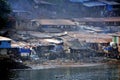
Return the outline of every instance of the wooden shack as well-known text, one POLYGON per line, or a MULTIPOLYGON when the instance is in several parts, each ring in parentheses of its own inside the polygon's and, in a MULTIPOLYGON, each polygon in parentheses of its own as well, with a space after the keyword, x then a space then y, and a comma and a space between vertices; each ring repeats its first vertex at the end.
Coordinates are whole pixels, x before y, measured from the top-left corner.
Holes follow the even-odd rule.
POLYGON ((103 52, 103 47, 105 47, 109 45, 109 43, 113 40, 111 39, 93 39, 91 40, 87 39, 89 40, 85 42, 87 42, 89 47, 94 50, 98 52, 103 52))

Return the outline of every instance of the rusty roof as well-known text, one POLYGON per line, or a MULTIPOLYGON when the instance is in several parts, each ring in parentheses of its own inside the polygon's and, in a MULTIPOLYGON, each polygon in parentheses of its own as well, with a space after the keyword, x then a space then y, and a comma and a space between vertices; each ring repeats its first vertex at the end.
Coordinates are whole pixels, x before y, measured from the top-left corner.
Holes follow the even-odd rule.
POLYGON ((89 43, 108 43, 112 41, 112 36, 108 34, 93 34, 89 33, 75 32, 77 33, 73 32, 70 32, 67 34, 71 37, 64 37, 64 39, 70 40, 75 39, 75 38, 80 40, 81 41, 85 41, 89 43))
POLYGON ((34 21, 40 24, 41 25, 76 25, 73 21, 66 19, 35 19, 31 21, 34 21))
POLYGON ((91 43, 108 43, 112 41, 112 39, 87 39, 86 42, 91 43))

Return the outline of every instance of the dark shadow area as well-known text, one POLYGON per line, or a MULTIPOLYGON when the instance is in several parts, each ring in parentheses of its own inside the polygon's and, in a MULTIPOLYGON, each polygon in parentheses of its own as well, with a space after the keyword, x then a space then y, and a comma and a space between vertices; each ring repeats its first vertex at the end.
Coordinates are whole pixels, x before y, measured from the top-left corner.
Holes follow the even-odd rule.
POLYGON ((13 69, 23 69, 30 68, 26 66, 21 63, 16 62, 10 58, 5 56, 3 57, 4 56, 0 56, 0 80, 13 80, 13 79, 15 75, 15 73, 10 70, 13 69))

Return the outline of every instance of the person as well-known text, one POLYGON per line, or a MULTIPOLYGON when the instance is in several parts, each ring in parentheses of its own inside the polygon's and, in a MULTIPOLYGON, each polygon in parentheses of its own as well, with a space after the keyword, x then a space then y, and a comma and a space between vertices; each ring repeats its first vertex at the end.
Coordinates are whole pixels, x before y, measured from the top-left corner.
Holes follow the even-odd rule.
POLYGON ((112 51, 112 47, 110 46, 106 46, 108 47, 104 47, 103 49, 105 53, 105 57, 110 57, 110 55, 112 51))
POLYGON ((104 48, 105 55, 106 57, 115 58, 119 58, 119 54, 118 47, 117 43, 111 42, 110 42, 109 46, 104 48))

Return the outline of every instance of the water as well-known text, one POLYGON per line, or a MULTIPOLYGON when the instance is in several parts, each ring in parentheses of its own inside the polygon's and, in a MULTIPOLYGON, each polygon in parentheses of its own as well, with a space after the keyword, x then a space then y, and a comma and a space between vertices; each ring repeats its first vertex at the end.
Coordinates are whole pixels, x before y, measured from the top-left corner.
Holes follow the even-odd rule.
POLYGON ((107 65, 91 66, 87 67, 71 68, 59 68, 49 69, 33 70, 13 70, 12 73, 14 73, 14 78, 12 75, 11 80, 120 80, 120 65, 115 65, 115 64, 113 65, 107 65))

